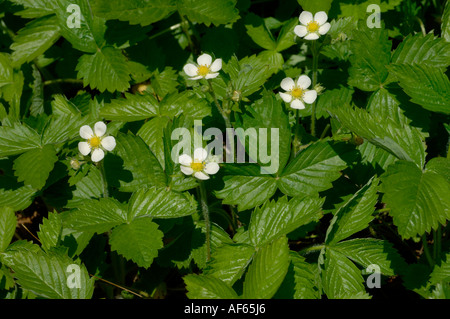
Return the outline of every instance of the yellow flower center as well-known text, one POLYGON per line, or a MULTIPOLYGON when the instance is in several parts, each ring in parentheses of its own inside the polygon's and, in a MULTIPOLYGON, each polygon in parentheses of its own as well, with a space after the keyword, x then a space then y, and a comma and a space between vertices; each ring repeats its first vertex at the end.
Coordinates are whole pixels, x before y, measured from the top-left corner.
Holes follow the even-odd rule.
POLYGON ((303 91, 301 88, 295 87, 291 92, 292 97, 298 99, 302 97, 304 92, 303 91))
POLYGON ((209 68, 205 65, 201 65, 198 69, 197 73, 199 74, 197 75, 203 76, 203 77, 207 75, 209 72, 209 68))
POLYGON ((97 148, 101 145, 101 141, 100 137, 94 136, 88 140, 88 142, 92 149, 93 148, 97 148))
POLYGON ((320 26, 319 25, 317 22, 313 21, 307 24, 307 30, 310 32, 314 32, 318 31, 320 26))
POLYGON ((195 162, 195 161, 191 163, 190 166, 194 171, 194 172, 198 172, 203 170, 204 166, 204 163, 202 162, 195 162))

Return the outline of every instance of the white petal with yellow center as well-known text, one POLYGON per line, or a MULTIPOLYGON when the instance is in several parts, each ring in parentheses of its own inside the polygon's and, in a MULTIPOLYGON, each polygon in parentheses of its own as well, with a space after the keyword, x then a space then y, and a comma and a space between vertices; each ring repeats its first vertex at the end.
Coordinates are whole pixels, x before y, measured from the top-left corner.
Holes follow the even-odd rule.
POLYGON ((186 64, 183 68, 184 71, 188 76, 193 77, 197 76, 198 68, 198 67, 193 64, 189 63, 190 64, 186 64))
POLYGON ((208 180, 209 178, 209 176, 204 173, 200 171, 195 173, 194 172, 194 177, 195 177, 201 180, 208 180))
POLYGON ((323 24, 325 25, 320 26, 319 31, 318 29, 319 34, 323 35, 327 33, 330 29, 331 28, 331 24, 327 22, 327 23, 323 24))
POLYGON ((306 26, 301 25, 297 25, 294 29, 294 32, 297 36, 302 37, 306 36, 308 32, 306 26))
POLYGON ((90 126, 86 125, 85 125, 80 128, 80 132, 79 132, 81 137, 85 139, 90 139, 94 134, 94 133, 90 126))
POLYGON ((315 13, 314 17, 314 21, 316 22, 321 26, 327 22, 328 17, 325 11, 320 11, 316 13, 315 13))
POLYGON ((78 148, 81 154, 84 156, 88 155, 91 151, 91 148, 87 142, 79 142, 78 144, 78 148))
POLYGON ((211 65, 212 61, 212 57, 208 54, 205 53, 205 54, 200 55, 197 59, 197 64, 200 66, 204 65, 205 66, 209 68, 211 65))
POLYGON ((208 162, 210 163, 206 163, 206 165, 204 167, 204 172, 210 175, 216 174, 219 170, 220 168, 218 164, 214 162, 208 162))
POLYGON ((107 136, 101 140, 101 146, 108 151, 112 151, 115 148, 116 144, 115 138, 112 136, 107 136))
POLYGON ((282 98, 284 102, 289 103, 292 101, 292 95, 286 93, 280 92, 279 93, 280 97, 282 98))
POLYGON ((211 72, 217 72, 221 70, 222 68, 222 59, 218 58, 220 59, 217 59, 211 64, 210 69, 211 72))
POLYGON ((296 99, 291 102, 290 107, 296 109, 304 109, 305 107, 305 105, 298 99, 296 99))
POLYGON ((91 159, 93 162, 97 162, 101 161, 104 157, 104 151, 102 149, 98 148, 92 151, 91 159))
POLYGON ((295 84, 295 83, 293 79, 289 77, 287 77, 282 80, 280 84, 281 88, 286 91, 290 91, 294 88, 295 84))
POLYGON ((196 148, 194 151, 194 161, 201 161, 199 162, 205 161, 208 155, 207 151, 205 149, 201 148, 196 148))
POLYGON ((96 123, 95 122, 94 128, 94 132, 97 137, 101 137, 106 133, 107 127, 105 123, 100 121, 96 123))
POLYGON ((305 103, 312 104, 316 100, 317 96, 317 92, 314 90, 309 90, 305 92, 303 96, 303 100, 305 103))
POLYGON ((306 25, 312 21, 313 21, 313 16, 311 12, 307 11, 304 11, 300 14, 299 19, 300 23, 306 26, 306 25))
POLYGON ((308 88, 311 84, 311 79, 306 75, 302 75, 298 78, 297 82, 297 86, 304 90, 308 88))

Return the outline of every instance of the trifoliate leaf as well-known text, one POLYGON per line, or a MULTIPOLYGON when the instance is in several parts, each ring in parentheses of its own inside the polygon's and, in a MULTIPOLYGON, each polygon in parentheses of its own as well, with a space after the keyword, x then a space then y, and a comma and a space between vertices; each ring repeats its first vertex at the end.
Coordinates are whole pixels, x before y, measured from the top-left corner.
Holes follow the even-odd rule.
POLYGON ((191 274, 184 277, 183 278, 186 285, 187 293, 187 297, 190 299, 237 299, 238 297, 235 291, 223 281, 217 278, 211 276, 191 274))
POLYGON ((398 227, 398 232, 404 239, 409 238, 429 232, 433 229, 437 229, 440 224, 445 224, 446 220, 450 219, 450 199, 448 195, 450 191, 450 185, 444 177, 430 170, 423 171, 418 167, 412 163, 404 161, 399 161, 389 166, 386 172, 381 176, 382 184, 383 200, 390 209, 389 213, 393 218, 394 225, 398 227))
POLYGON ((245 277, 243 289, 243 298, 248 299, 271 299, 276 292, 283 281, 289 266, 289 250, 287 237, 283 236, 271 243, 264 246, 259 249, 251 264, 245 277))
POLYGON ((14 162, 15 175, 18 176, 18 182, 23 181, 26 185, 30 185, 36 189, 41 189, 45 185, 50 173, 53 169, 55 164, 58 160, 55 149, 53 145, 45 145, 44 147, 31 150, 19 156, 14 162))
POLYGON ((16 229, 17 221, 15 214, 13 209, 8 207, 0 207, 0 253, 4 251, 9 245, 12 239, 16 229))
POLYGON ((110 92, 121 91, 121 92, 125 91, 130 87, 129 83, 131 79, 129 75, 130 73, 126 59, 120 50, 110 47, 104 47, 100 50, 98 50, 93 54, 86 54, 80 57, 76 69, 78 71, 77 78, 83 80, 84 87, 88 85, 93 89, 97 89, 101 92, 107 90, 110 92))
POLYGON ((110 237, 111 250, 115 251, 129 260, 131 260, 141 267, 149 268, 158 254, 158 250, 162 248, 164 243, 162 241, 163 233, 158 229, 158 225, 153 222, 151 218, 145 217, 132 219, 132 221, 118 226, 112 230, 110 237))
POLYGON ((42 224, 41 224, 39 229, 38 236, 44 250, 49 251, 52 247, 56 247, 59 243, 61 239, 62 227, 62 221, 61 217, 57 212, 53 212, 48 214, 48 218, 43 218, 42 224))

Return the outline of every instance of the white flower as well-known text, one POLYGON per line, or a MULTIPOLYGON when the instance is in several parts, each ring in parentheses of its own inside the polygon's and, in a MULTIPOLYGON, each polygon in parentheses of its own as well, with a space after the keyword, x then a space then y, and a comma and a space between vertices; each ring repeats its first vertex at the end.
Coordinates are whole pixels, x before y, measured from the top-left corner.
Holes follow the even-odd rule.
POLYGON ((281 92, 279 93, 281 98, 287 103, 290 103, 291 108, 298 109, 304 109, 305 107, 304 103, 313 104, 317 97, 317 93, 314 89, 309 91, 308 88, 311 84, 311 79, 305 75, 301 75, 296 82, 290 77, 283 79, 280 85, 282 89, 286 91, 285 93, 281 92))
POLYGON ((93 162, 97 162, 101 161, 104 157, 104 150, 111 151, 115 148, 116 144, 115 138, 111 136, 104 136, 106 132, 107 128, 106 124, 100 121, 94 124, 94 129, 93 131, 89 125, 85 125, 80 128, 80 136, 88 141, 84 142, 79 142, 78 147, 81 154, 85 156, 92 152, 91 158, 93 162))
POLYGON ((198 179, 203 180, 209 179, 209 175, 216 174, 220 168, 214 157, 209 159, 207 150, 199 147, 194 150, 193 158, 186 154, 180 155, 178 161, 180 164, 180 168, 182 172, 186 175, 192 175, 198 179))
POLYGON ((211 79, 216 77, 219 75, 218 71, 220 71, 222 67, 222 59, 217 59, 212 63, 212 57, 208 54, 203 54, 197 58, 197 62, 198 66, 190 63, 185 65, 183 69, 185 73, 189 76, 191 80, 196 80, 204 78, 207 79, 211 79))
POLYGON ((315 40, 319 39, 320 35, 325 35, 329 30, 331 26, 327 21, 328 17, 324 11, 317 12, 313 18, 312 12, 304 11, 300 14, 299 19, 301 25, 297 25, 294 29, 294 33, 298 36, 307 40, 315 40))

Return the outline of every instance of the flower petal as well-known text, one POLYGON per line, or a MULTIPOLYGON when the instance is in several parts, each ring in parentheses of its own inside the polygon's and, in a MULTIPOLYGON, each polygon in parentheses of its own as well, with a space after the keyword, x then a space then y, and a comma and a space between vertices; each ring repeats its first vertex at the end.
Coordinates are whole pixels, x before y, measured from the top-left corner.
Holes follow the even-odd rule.
POLYGON ((292 95, 286 93, 280 92, 279 93, 280 97, 282 98, 284 102, 289 103, 292 101, 292 95))
POLYGON ((104 157, 104 151, 102 149, 98 148, 92 152, 91 159, 93 162, 97 162, 101 161, 104 157))
POLYGON ((96 136, 101 137, 106 133, 107 127, 105 123, 101 121, 95 123, 94 127, 94 131, 96 136))
POLYGON ((212 57, 208 54, 205 53, 205 54, 200 55, 197 60, 198 65, 205 65, 209 68, 212 62, 212 57))
POLYGON ((198 72, 198 67, 193 64, 189 63, 190 64, 186 64, 183 68, 184 71, 188 76, 193 77, 197 76, 198 72))
POLYGON ((213 162, 210 162, 206 164, 204 168, 204 172, 210 175, 215 174, 219 171, 220 167, 217 163, 213 162))
POLYGON ((85 125, 80 128, 80 132, 79 132, 81 137, 85 139, 90 139, 94 134, 94 133, 90 126, 86 125, 85 125))
POLYGON ((314 17, 314 21, 316 22, 321 26, 325 23, 327 22, 328 17, 325 11, 320 11, 316 13, 315 13, 314 17))
POLYGON ((315 33, 310 33, 304 37, 304 39, 309 40, 315 40, 319 39, 319 35, 318 35, 315 33))
POLYGON ((192 162, 192 158, 188 155, 187 154, 183 154, 179 156, 178 161, 181 165, 189 166, 192 162))
POLYGON ((108 151, 112 151, 115 147, 116 145, 116 141, 114 137, 112 136, 107 136, 101 140, 101 146, 108 151))
POLYGON ((298 99, 296 99, 291 102, 290 107, 296 109, 304 109, 305 107, 305 105, 298 99))
POLYGON ((318 30, 319 34, 324 35, 330 30, 331 26, 332 25, 328 22, 318 28, 320 29, 318 30))
POLYGON ((205 77, 205 79, 210 79, 215 78, 220 74, 218 73, 208 73, 205 77))
POLYGON ((298 25, 294 28, 294 32, 297 36, 302 37, 306 36, 308 32, 306 27, 302 25, 298 25))
POLYGON ((78 148, 81 154, 85 156, 89 154, 91 150, 91 148, 87 142, 79 142, 78 144, 78 148))
POLYGON ((190 80, 198 80, 203 78, 203 76, 198 75, 200 76, 191 77, 190 80))
POLYGON ((194 171, 191 167, 186 166, 182 165, 180 165, 180 168, 181 172, 185 174, 186 175, 192 175, 194 171))
POLYGON ((299 19, 300 23, 306 26, 306 25, 312 21, 313 21, 313 16, 311 12, 307 11, 304 11, 300 14, 299 19))
POLYGON ((298 86, 303 90, 307 89, 311 84, 311 79, 306 75, 302 75, 298 78, 297 82, 297 86, 298 86))
POLYGON ((201 148, 196 148, 194 151, 194 160, 203 161, 207 159, 208 153, 205 149, 201 148))
POLYGON ((309 90, 304 93, 303 98, 304 102, 310 104, 314 103, 317 97, 317 92, 314 90, 309 90))
POLYGON ((293 79, 289 77, 287 77, 282 80, 280 84, 281 88, 286 91, 290 91, 294 88, 295 84, 295 83, 293 79))
POLYGON ((222 59, 218 58, 220 59, 217 59, 211 64, 210 69, 211 72, 217 72, 222 69, 222 59))
POLYGON ((209 178, 209 176, 204 173, 200 171, 198 173, 197 171, 194 175, 194 177, 198 178, 196 179, 204 180, 208 180, 209 178))

